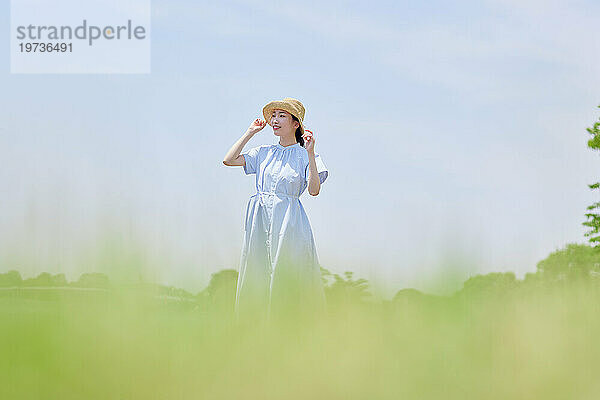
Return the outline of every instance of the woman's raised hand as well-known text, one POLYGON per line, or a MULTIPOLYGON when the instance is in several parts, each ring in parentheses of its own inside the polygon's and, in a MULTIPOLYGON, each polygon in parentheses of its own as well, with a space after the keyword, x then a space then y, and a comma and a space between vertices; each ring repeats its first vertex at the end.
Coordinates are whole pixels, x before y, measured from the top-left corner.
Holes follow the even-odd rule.
POLYGON ((314 149, 315 141, 313 132, 311 130, 305 129, 305 134, 304 132, 303 138, 305 143, 304 148, 309 152, 314 152, 314 149))
POLYGON ((259 118, 256 118, 251 124, 248 129, 249 134, 254 134, 258 132, 263 129, 266 125, 265 121, 259 118))

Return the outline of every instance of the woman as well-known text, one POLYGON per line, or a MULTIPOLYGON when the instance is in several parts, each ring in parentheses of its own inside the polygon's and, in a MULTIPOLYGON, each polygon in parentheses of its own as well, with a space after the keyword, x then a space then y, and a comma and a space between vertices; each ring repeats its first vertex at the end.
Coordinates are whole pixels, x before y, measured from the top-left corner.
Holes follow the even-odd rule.
POLYGON ((328 171, 319 154, 315 153, 315 139, 312 131, 304 130, 303 123, 305 108, 299 100, 289 98, 279 101, 272 101, 263 107, 264 120, 256 119, 241 138, 233 145, 222 162, 229 166, 242 166, 245 174, 255 174, 256 193, 249 198, 245 215, 245 232, 236 291, 235 312, 237 321, 253 323, 267 322, 282 317, 297 319, 303 316, 315 317, 325 310, 325 299, 316 249, 311 227, 299 197, 307 188, 310 195, 318 196, 322 183, 328 178, 328 171), (272 126, 274 135, 279 136, 279 143, 254 147, 244 153, 240 153, 246 143, 258 132, 264 128, 267 122, 272 126))

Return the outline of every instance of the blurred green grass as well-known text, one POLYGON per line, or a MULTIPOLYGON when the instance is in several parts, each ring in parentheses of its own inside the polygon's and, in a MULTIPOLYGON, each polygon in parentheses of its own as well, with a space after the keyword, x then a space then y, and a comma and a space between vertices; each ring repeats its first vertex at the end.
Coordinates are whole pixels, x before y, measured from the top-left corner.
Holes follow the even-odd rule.
MULTIPOLYGON (((364 281, 347 279, 342 296, 333 291, 334 283, 328 287, 328 313, 314 321, 304 321, 291 314, 279 325, 237 325, 231 309, 231 287, 220 293, 216 278, 206 290, 191 298, 160 295, 164 292, 150 285, 110 287, 106 289, 64 287, 44 288, 32 286, 5 287, 0 290, 0 399, 491 399, 595 399, 600 397, 600 345, 600 287, 597 279, 559 279, 558 266, 544 260, 537 275, 518 282, 511 273, 482 275, 466 280, 463 289, 449 296, 433 296, 409 289, 401 290, 392 300, 370 301, 364 298, 364 281)), ((214 275, 230 280, 230 272, 214 275)), ((337 287, 345 284, 338 275, 337 287)), ((596 259, 591 259, 592 270, 596 268, 596 259)))

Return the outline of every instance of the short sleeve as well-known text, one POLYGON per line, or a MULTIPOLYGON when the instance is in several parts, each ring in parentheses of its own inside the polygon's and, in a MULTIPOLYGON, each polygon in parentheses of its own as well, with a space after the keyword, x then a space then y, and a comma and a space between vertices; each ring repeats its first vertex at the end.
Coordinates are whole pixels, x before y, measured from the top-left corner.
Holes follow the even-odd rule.
MULTIPOLYGON (((327 179, 329 171, 323 161, 322 157, 317 153, 315 153, 315 161, 319 178, 321 184, 323 184, 326 179, 327 179)), ((305 168, 305 174, 306 180, 308 183, 309 165, 311 164, 307 164, 305 168)))
POLYGON ((259 161, 258 159, 261 146, 256 147, 252 148, 246 152, 241 154, 245 159, 245 164, 243 168, 246 175, 252 174, 256 174, 259 161))

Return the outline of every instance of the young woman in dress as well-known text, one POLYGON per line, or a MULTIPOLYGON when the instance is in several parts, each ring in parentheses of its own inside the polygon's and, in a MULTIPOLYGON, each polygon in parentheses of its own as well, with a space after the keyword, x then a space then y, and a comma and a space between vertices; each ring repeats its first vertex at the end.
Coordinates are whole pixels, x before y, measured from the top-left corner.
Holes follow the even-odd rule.
POLYGON ((304 316, 312 317, 320 315, 325 309, 325 300, 319 262, 311 226, 299 197, 307 188, 310 195, 317 196, 329 173, 320 155, 315 152, 315 138, 312 131, 304 130, 303 122, 305 109, 300 101, 290 98, 279 101, 272 101, 263 107, 264 120, 256 119, 225 155, 223 163, 228 166, 242 166, 246 175, 254 174, 256 193, 251 196, 247 204, 245 215, 245 230, 236 292, 235 307, 236 321, 254 324, 282 318, 294 320, 304 316), (246 152, 240 154, 245 145, 253 136, 264 128, 267 123, 272 127, 274 135, 279 137, 278 143, 253 147, 246 152))

